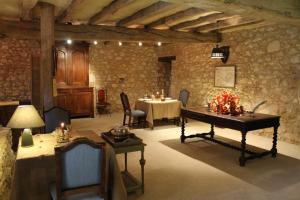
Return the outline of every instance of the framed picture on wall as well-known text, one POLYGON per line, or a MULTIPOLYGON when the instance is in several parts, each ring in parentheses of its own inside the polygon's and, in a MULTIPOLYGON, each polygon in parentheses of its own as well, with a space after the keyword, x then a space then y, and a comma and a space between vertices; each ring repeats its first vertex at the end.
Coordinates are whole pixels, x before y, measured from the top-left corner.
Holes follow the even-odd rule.
POLYGON ((235 86, 235 66, 231 65, 226 65, 228 66, 216 66, 215 69, 214 85, 215 87, 219 87, 234 88, 235 86))

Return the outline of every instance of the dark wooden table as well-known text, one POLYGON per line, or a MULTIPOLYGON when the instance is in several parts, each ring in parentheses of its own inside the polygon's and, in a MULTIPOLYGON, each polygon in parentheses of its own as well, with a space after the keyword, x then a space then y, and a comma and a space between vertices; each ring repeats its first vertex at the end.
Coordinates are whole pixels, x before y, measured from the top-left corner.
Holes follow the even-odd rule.
POLYGON ((236 116, 219 114, 210 111, 206 108, 181 108, 182 125, 181 138, 181 142, 184 143, 187 138, 191 138, 198 137, 218 143, 222 145, 230 147, 237 150, 242 151, 239 160, 240 166, 244 166, 247 160, 258 158, 271 154, 273 158, 276 157, 277 151, 277 134, 278 128, 280 124, 280 116, 263 114, 259 113, 250 114, 248 113, 236 116), (273 140, 273 145, 270 151, 266 151, 259 153, 253 152, 246 149, 246 136, 248 131, 256 130, 266 128, 274 127, 273 140), (241 148, 232 145, 219 140, 214 139, 214 127, 215 125, 240 131, 242 136, 241 143, 241 148), (191 135, 185 136, 185 119, 189 118, 211 124, 211 128, 210 132, 206 133, 199 133, 191 135))
POLYGON ((125 170, 121 172, 122 176, 126 189, 128 193, 136 190, 141 189, 142 193, 144 193, 144 167, 146 160, 145 162, 144 155, 144 149, 146 145, 141 139, 137 137, 133 134, 129 134, 132 135, 127 139, 121 142, 116 142, 111 134, 107 132, 105 132, 101 134, 103 139, 107 141, 111 145, 114 150, 115 154, 123 154, 124 152, 124 162, 125 170), (141 170, 141 181, 140 181, 129 172, 127 166, 127 154, 131 152, 137 152, 135 151, 140 151, 141 153, 141 157, 139 161, 140 162, 141 170))

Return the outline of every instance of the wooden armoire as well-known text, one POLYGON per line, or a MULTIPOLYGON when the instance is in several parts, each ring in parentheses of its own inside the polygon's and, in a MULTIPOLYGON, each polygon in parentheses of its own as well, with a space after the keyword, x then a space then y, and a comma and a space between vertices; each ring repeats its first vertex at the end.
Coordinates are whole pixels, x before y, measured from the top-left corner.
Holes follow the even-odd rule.
POLYGON ((89 48, 88 44, 84 43, 78 43, 76 44, 67 45, 65 44, 56 44, 56 58, 57 62, 56 71, 55 78, 56 76, 57 92, 57 106, 61 107, 69 111, 72 117, 94 117, 94 105, 93 88, 89 86, 89 48))

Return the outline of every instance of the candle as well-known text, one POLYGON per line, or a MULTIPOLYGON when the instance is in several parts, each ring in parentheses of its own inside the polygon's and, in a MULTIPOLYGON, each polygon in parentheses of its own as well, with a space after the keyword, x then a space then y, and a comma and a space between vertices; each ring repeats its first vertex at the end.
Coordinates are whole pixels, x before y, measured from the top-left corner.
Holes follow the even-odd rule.
POLYGON ((64 129, 64 123, 63 122, 59 125, 61 125, 61 129, 64 129))

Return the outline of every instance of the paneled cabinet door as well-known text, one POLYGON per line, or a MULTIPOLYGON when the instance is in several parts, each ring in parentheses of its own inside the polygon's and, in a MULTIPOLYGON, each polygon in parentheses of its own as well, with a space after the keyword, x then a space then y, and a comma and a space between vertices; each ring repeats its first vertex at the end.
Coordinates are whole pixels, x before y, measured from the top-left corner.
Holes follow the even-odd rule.
POLYGON ((63 87, 68 85, 69 83, 68 77, 69 77, 67 65, 67 55, 68 57, 67 49, 64 47, 60 47, 56 49, 57 57, 57 62, 56 77, 57 87, 63 87))
POLYGON ((65 89, 67 90, 62 89, 59 89, 58 92, 57 101, 57 105, 62 108, 64 108, 64 109, 69 111, 71 114, 72 110, 72 95, 71 90, 65 89))
POLYGON ((70 51, 70 55, 69 59, 70 63, 70 69, 71 85, 76 86, 88 86, 88 71, 89 73, 88 66, 88 49, 84 47, 75 47, 71 50, 70 51))
POLYGON ((85 115, 93 117, 93 93, 92 89, 85 89, 87 90, 82 89, 78 89, 77 91, 73 90, 72 100, 73 98, 72 105, 72 111, 75 117, 76 116, 81 116, 85 115))

